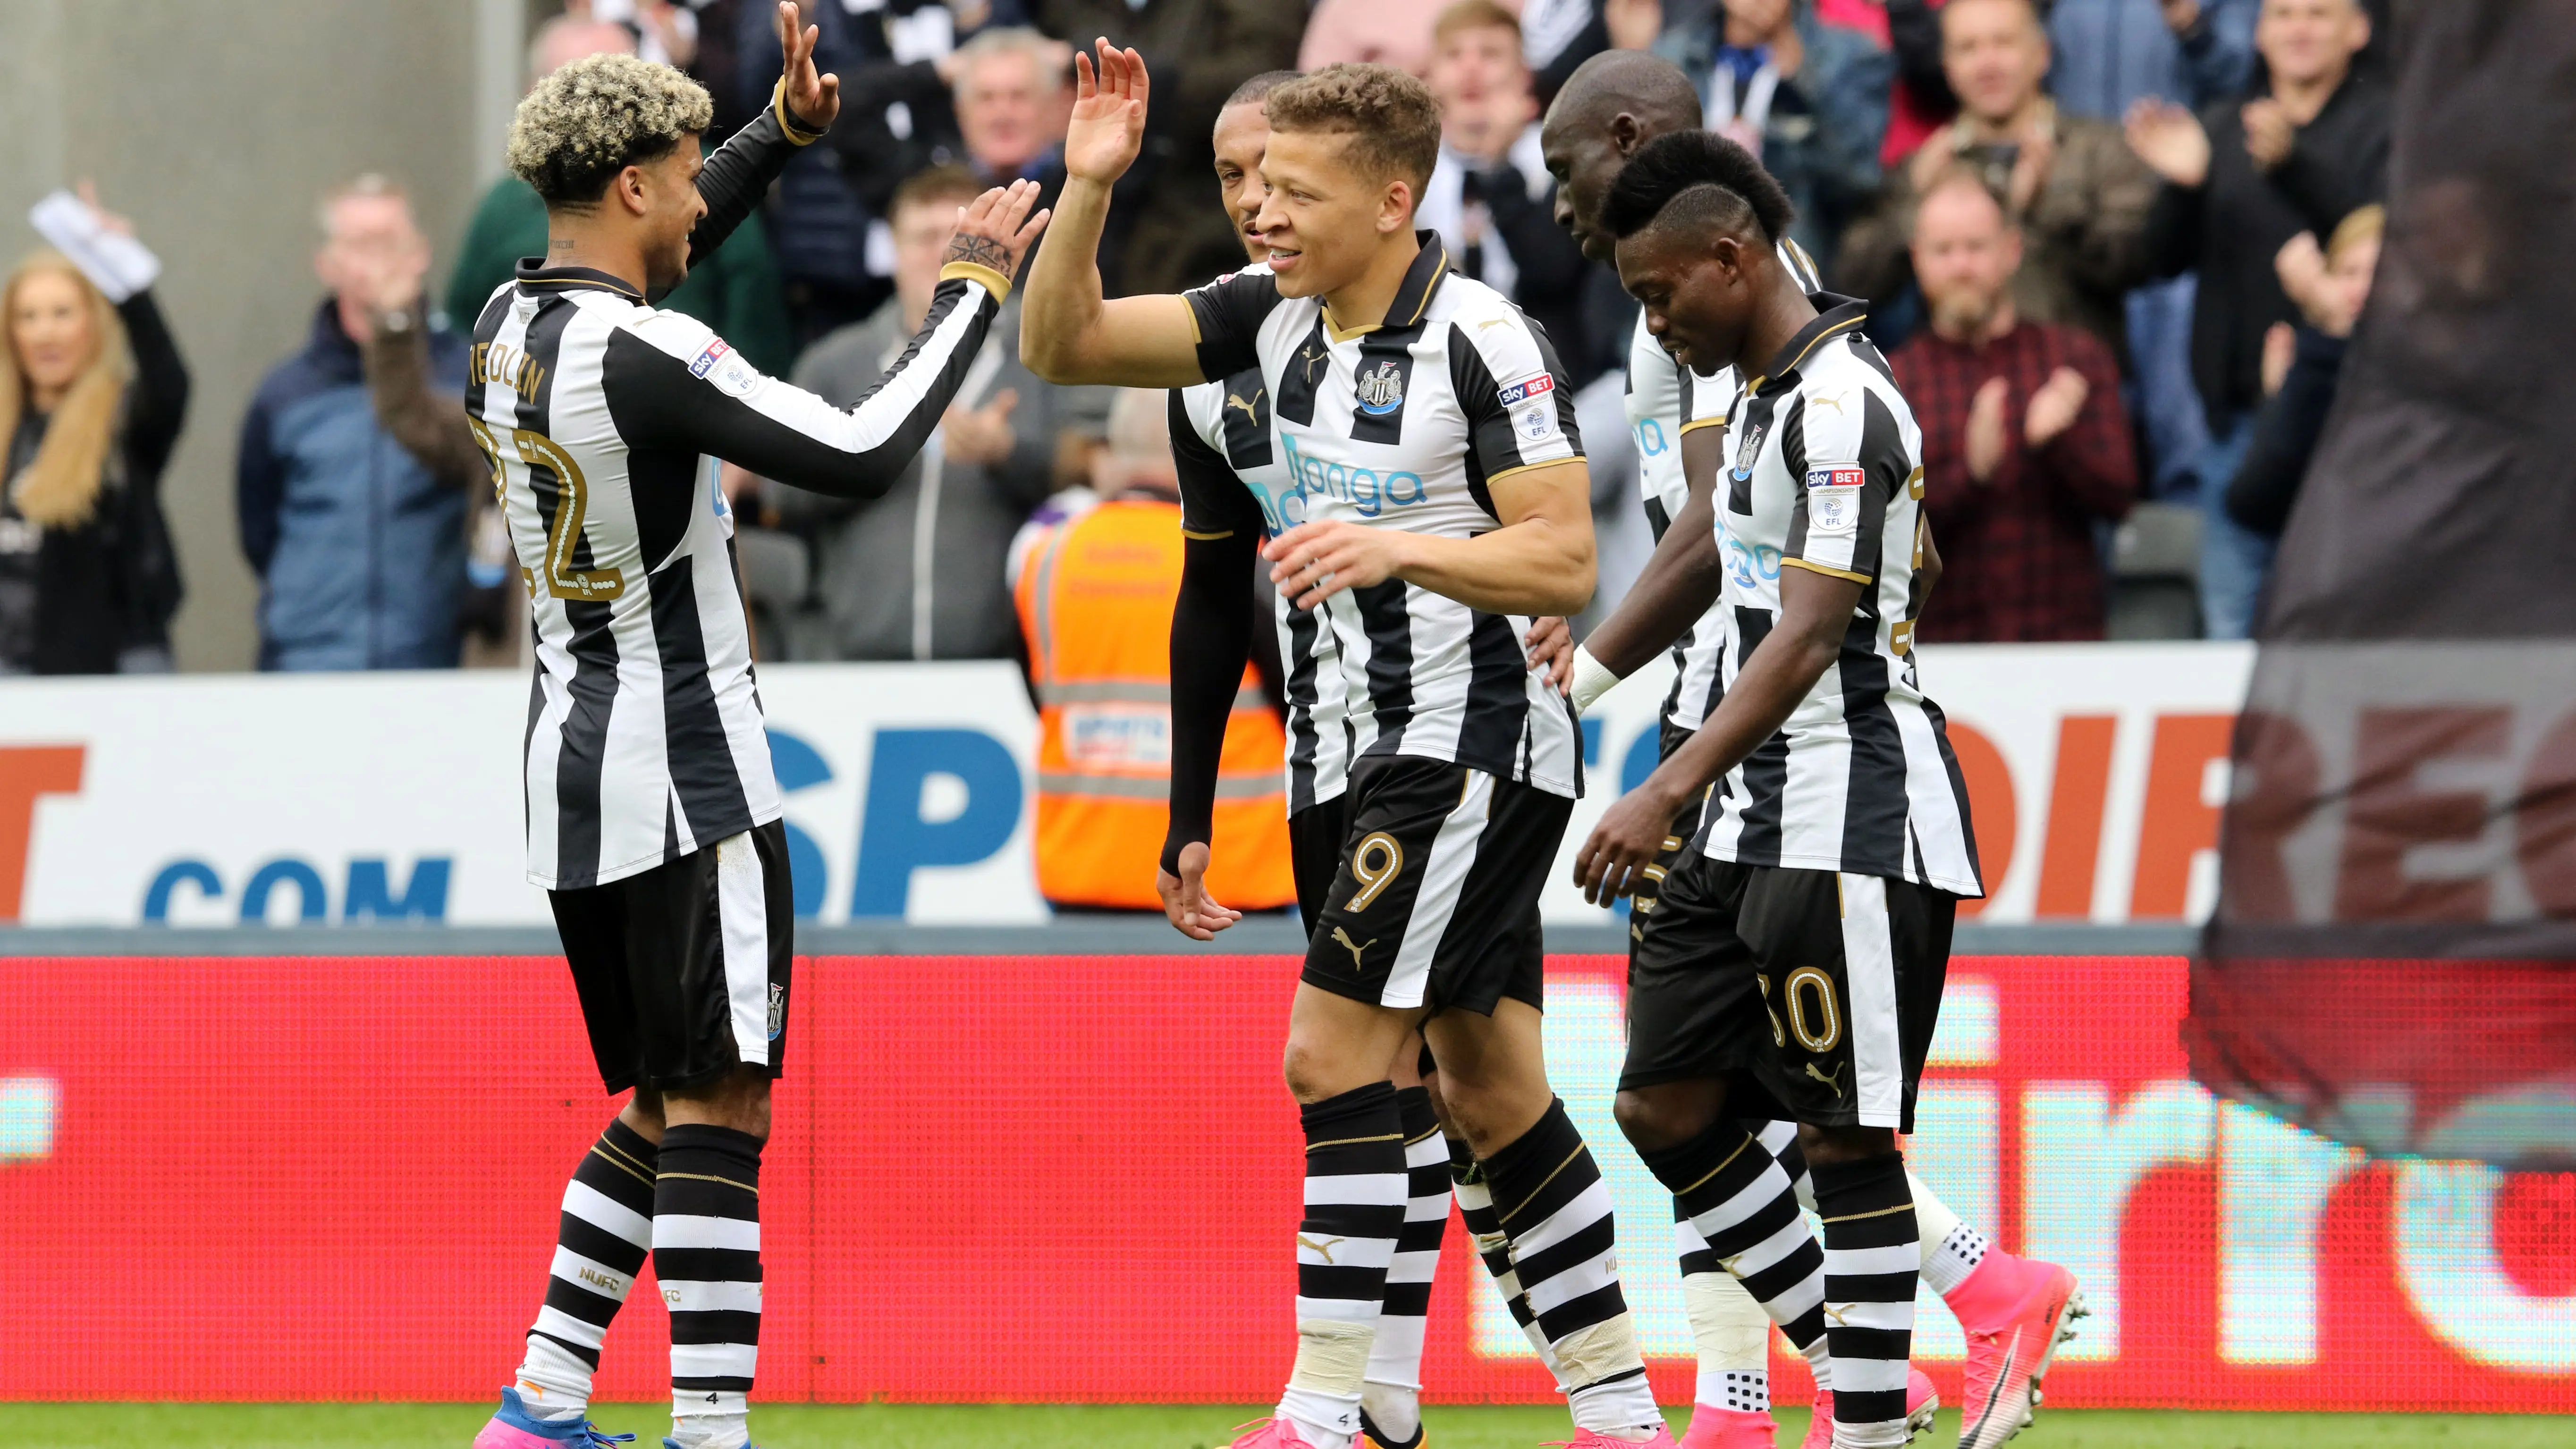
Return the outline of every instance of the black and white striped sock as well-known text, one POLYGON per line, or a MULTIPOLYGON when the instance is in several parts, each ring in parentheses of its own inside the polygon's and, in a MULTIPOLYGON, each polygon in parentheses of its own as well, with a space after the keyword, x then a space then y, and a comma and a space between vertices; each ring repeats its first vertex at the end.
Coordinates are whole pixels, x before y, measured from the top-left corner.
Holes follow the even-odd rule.
POLYGON ((1811 1168, 1823 1224, 1827 1331, 1832 1360, 1836 1449, 1900 1449, 1908 1442, 1906 1403, 1911 1333, 1920 1259, 1918 1223, 1901 1156, 1892 1152, 1852 1162, 1814 1164, 1811 1168))
POLYGON ((762 1141, 739 1130, 707 1124, 678 1124, 665 1131, 657 1174, 652 1239, 656 1273, 670 1316, 675 1438, 683 1449, 739 1449, 747 1443, 747 1395, 755 1376, 762 1301, 758 1183, 762 1141))
POLYGON ((1398 1088, 1395 1095, 1404 1143, 1408 1195, 1403 1223, 1388 1270, 1383 1303, 1366 1373, 1362 1408, 1386 1444, 1401 1445, 1412 1442, 1419 1425, 1420 1370, 1433 1285, 1449 1215, 1451 1201, 1447 1150, 1426 1088, 1398 1088))
POLYGON ((1560 1099, 1528 1132, 1483 1159, 1501 1229, 1508 1235, 1519 1284, 1553 1353, 1577 1428, 1609 1434, 1661 1425, 1617 1272, 1615 1227, 1608 1185, 1560 1099))
POLYGON ((1781 1163, 1735 1121, 1725 1118, 1688 1143, 1639 1154, 1658 1180, 1675 1193, 1678 1211, 1690 1221, 1718 1263, 1731 1272, 1817 1370, 1820 1387, 1828 1384, 1823 1253, 1800 1211, 1791 1180, 1781 1163))
POLYGON ((1553 1352, 1530 1309, 1511 1260, 1509 1240, 1500 1227, 1489 1184, 1464 1139, 1444 1139, 1449 1158, 1453 1194, 1473 1247, 1511 1314, 1563 1392, 1567 1389, 1553 1352))
POLYGON ((584 1156, 566 1187, 559 1220, 559 1237, 542 1308, 530 1333, 516 1383, 529 1416, 542 1420, 584 1418, 606 1331, 631 1290, 650 1250, 658 1147, 618 1119, 613 1121, 584 1156))
POLYGON ((1408 1189, 1402 1125, 1392 1084, 1380 1081, 1301 1108, 1306 1148, 1303 1215, 1296 1237, 1298 1269, 1296 1312, 1300 1346, 1279 1411, 1315 1449, 1348 1449, 1357 1431, 1362 1392, 1392 1260, 1404 1224, 1408 1189))

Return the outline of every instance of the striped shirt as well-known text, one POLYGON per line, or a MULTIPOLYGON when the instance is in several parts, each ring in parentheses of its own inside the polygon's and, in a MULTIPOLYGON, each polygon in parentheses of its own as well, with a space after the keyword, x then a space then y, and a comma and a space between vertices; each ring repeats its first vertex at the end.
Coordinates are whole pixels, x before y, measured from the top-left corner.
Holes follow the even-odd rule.
MULTIPOLYGON (((1694 374, 1666 352, 1649 331, 1641 309, 1633 332, 1627 372, 1626 413, 1640 455, 1640 493, 1653 536, 1658 543, 1688 503, 1689 489, 1682 462, 1681 437, 1706 427, 1723 428, 1739 380, 1731 367, 1705 376, 1694 374)), ((1695 731, 1719 701, 1719 658, 1725 647, 1727 614, 1722 601, 1709 609, 1673 646, 1674 680, 1661 715, 1679 730, 1695 731)), ((1811 294, 1822 289, 1813 260, 1792 240, 1778 242, 1778 258, 1811 294)))
POLYGON ((1777 733, 1726 776, 1698 843, 1713 860, 1900 878, 1963 896, 1982 895, 1964 785, 1938 709, 1920 690, 1910 639, 1922 596, 1917 577, 1923 541, 1921 435, 1885 361, 1863 335, 1864 304, 1827 295, 1816 299, 1823 309, 1734 400, 1733 467, 1718 480, 1719 523, 1728 536, 1723 604, 1731 611, 1734 648, 1722 653, 1722 689, 1779 621, 1781 570, 1799 568, 1859 583, 1863 590, 1838 655, 1777 733))
MULTIPOLYGON (((959 387, 1009 283, 987 268, 950 264, 915 343, 871 393, 846 412, 753 368, 697 319, 653 307, 626 282, 598 271, 522 263, 515 280, 494 292, 475 326, 466 402, 470 424, 495 464, 495 484, 532 606, 537 657, 525 736, 524 780, 530 881, 561 891, 616 881, 779 817, 784 803, 772 771, 732 544, 733 520, 717 485, 719 458, 797 487, 843 496, 875 496, 894 484, 959 387)), ((788 152, 772 109, 710 159, 700 184, 710 207, 692 239, 693 259, 714 249, 765 188, 788 152)))
MULTIPOLYGON (((1199 366, 1212 383, 1191 412, 1191 432, 1224 457, 1243 486, 1219 517, 1185 511, 1185 528, 1211 534, 1254 525, 1270 536, 1307 521, 1333 520, 1466 539, 1500 528, 1489 488, 1497 478, 1582 457, 1570 386, 1545 334, 1493 289, 1451 272, 1437 236, 1418 232, 1422 246, 1381 325, 1348 330, 1334 326, 1320 298, 1283 298, 1266 266, 1256 265, 1186 294, 1197 332, 1199 366), (1217 421, 1202 424, 1213 398, 1217 421)), ((1333 595, 1320 609, 1286 621, 1283 653, 1293 701, 1303 677, 1312 693, 1303 730, 1290 736, 1291 809, 1339 794, 1346 765, 1366 755, 1402 755, 1453 762, 1569 797, 1581 793, 1580 737, 1570 706, 1525 659, 1526 618, 1483 612, 1400 579, 1333 595)))

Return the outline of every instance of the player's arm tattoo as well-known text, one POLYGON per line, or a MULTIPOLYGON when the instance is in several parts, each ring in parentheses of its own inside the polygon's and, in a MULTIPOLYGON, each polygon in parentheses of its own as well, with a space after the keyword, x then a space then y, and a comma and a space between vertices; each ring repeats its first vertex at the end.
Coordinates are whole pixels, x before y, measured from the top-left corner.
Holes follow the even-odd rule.
POLYGON ((951 238, 943 262, 961 262, 984 266, 1007 276, 1013 269, 1013 258, 1010 250, 1003 242, 990 238, 961 233, 951 238))

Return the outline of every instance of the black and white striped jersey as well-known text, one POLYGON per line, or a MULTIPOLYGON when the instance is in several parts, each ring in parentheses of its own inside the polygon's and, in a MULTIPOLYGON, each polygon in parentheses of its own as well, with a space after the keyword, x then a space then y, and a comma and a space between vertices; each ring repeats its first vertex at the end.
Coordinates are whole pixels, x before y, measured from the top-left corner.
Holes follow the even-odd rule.
MULTIPOLYGON (((1681 437, 1705 427, 1724 427, 1739 379, 1731 367, 1704 376, 1693 373, 1664 350, 1649 330, 1641 309, 1633 332, 1627 372, 1626 411, 1640 460, 1640 492, 1653 537, 1659 542, 1688 502, 1689 486, 1683 472, 1681 437)), ((1722 600, 1692 625, 1672 647, 1675 677, 1660 716, 1679 729, 1695 731, 1719 701, 1719 659, 1726 644, 1726 612, 1722 600)), ((1786 237, 1777 246, 1778 257, 1810 294, 1823 286, 1811 256, 1786 237)))
MULTIPOLYGON (((771 766, 732 545, 733 521, 717 484, 720 458, 797 487, 844 496, 872 496, 890 487, 937 423, 975 356, 1008 282, 987 268, 950 264, 917 339, 874 390, 847 412, 752 367, 697 319, 652 307, 625 281, 593 270, 523 264, 513 282, 496 291, 475 325, 466 402, 471 425, 495 463, 495 484, 532 605, 537 656, 524 744, 529 879, 561 891, 618 880, 781 816, 784 806, 771 766)), ((767 115, 710 159, 706 174, 759 195, 784 155, 757 157, 760 146, 784 147, 767 115), (735 147, 753 148, 758 165, 718 169, 735 147)), ((709 218, 742 216, 711 193, 709 218)), ((704 255, 724 238, 693 236, 693 255, 704 255)))
MULTIPOLYGON (((1238 529, 1270 531, 1253 500, 1257 489, 1278 495, 1290 486, 1283 448, 1272 445, 1268 388, 1257 368, 1235 377, 1175 391, 1172 439, 1187 529, 1201 535, 1238 529)), ((1324 612, 1295 608, 1284 594, 1274 593, 1274 621, 1282 664, 1286 712, 1288 809, 1292 815, 1343 794, 1353 746, 1338 643, 1324 612)))
MULTIPOLYGON (((1498 477, 1582 457, 1570 386, 1545 334, 1493 289, 1451 272, 1437 236, 1418 232, 1422 246, 1381 326, 1346 331, 1333 324, 1320 298, 1283 298, 1266 266, 1254 266, 1188 293, 1203 374, 1213 380, 1193 418, 1215 402, 1215 425, 1192 430, 1228 460, 1267 535, 1320 519, 1466 539, 1500 527, 1488 488, 1498 477)), ((1581 793, 1580 737, 1570 706, 1525 659, 1526 618, 1486 613, 1398 579, 1332 596, 1319 611, 1325 628, 1309 640, 1315 615, 1289 620, 1284 658, 1292 681, 1311 668, 1316 697, 1308 739, 1292 738, 1292 792, 1300 769, 1317 800, 1340 793, 1339 769, 1365 755, 1403 755, 1453 762, 1569 797, 1581 793), (1322 739, 1333 718, 1322 697, 1338 686, 1342 696, 1339 757, 1322 739)), ((1235 526, 1221 519, 1187 523, 1194 531, 1235 526)))
POLYGON ((1699 844, 1713 859, 1899 878, 1967 897, 1982 894, 1964 785, 1938 709, 1921 691, 1910 639, 1922 596, 1917 579, 1924 530, 1920 431, 1884 360, 1863 334, 1864 304, 1827 295, 1816 298, 1822 310, 1734 400, 1731 468, 1718 479, 1717 513, 1728 538, 1724 589, 1735 646, 1722 654, 1722 687, 1730 684, 1780 617, 1780 572, 1798 567, 1864 586, 1838 656, 1776 734, 1726 776, 1699 844))

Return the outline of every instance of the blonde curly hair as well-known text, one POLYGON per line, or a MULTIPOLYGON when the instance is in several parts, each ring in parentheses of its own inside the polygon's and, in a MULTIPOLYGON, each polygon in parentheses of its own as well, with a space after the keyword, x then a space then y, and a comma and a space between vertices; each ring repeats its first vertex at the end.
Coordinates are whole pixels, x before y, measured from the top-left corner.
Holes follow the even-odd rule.
POLYGON ((589 56, 563 66, 537 83, 515 111, 507 146, 507 163, 550 207, 579 208, 598 202, 611 180, 628 165, 648 164, 670 154, 684 139, 704 132, 714 119, 711 94, 679 70, 629 55, 611 53, 589 56))

